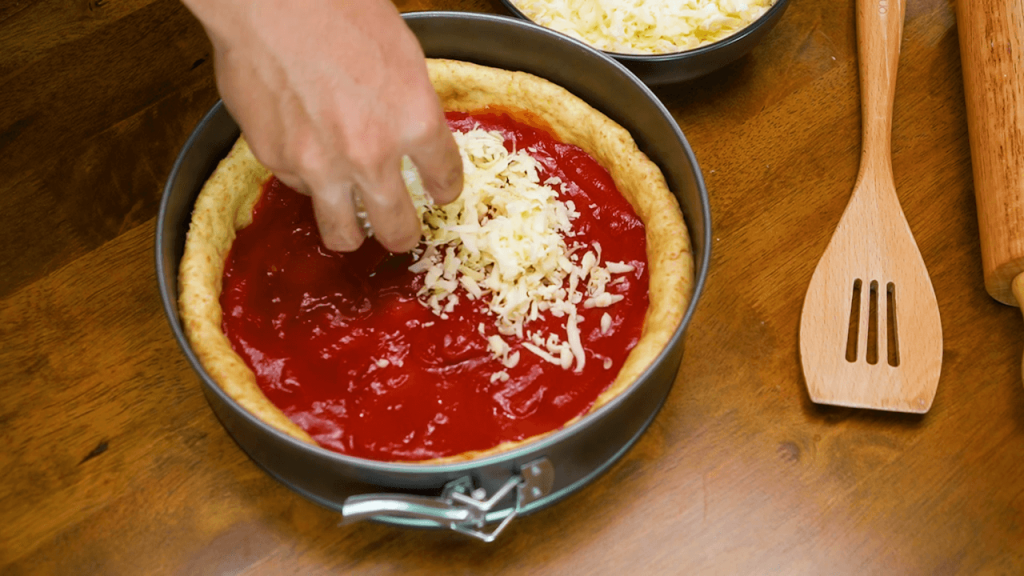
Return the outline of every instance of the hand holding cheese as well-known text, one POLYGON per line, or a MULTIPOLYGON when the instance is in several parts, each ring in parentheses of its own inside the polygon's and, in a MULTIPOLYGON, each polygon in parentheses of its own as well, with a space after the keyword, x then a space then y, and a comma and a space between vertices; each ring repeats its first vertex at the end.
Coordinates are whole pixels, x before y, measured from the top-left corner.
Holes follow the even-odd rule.
POLYGON ((457 198, 464 182, 459 151, 446 123, 436 94, 429 81, 422 49, 392 4, 386 0, 308 0, 298 4, 284 0, 182 0, 203 24, 214 46, 218 89, 228 109, 241 127, 256 157, 287 185, 312 196, 317 223, 326 248, 350 252, 363 241, 363 231, 356 218, 356 204, 360 201, 380 243, 391 251, 408 251, 418 243, 421 225, 400 174, 401 160, 406 154, 417 166, 427 191, 440 204, 457 198))

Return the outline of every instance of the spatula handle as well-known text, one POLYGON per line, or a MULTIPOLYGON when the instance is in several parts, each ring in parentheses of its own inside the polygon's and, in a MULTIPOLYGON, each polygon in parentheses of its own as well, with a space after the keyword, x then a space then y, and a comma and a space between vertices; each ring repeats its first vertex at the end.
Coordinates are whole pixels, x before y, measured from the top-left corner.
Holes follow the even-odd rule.
POLYGON ((1024 271, 1024 0, 959 0, 956 6, 975 191, 986 290, 998 301, 1012 305, 1019 305, 1011 290, 1012 280, 1024 271))
POLYGON ((857 41, 862 113, 862 162, 880 162, 890 167, 892 114, 904 16, 904 0, 857 0, 857 41))

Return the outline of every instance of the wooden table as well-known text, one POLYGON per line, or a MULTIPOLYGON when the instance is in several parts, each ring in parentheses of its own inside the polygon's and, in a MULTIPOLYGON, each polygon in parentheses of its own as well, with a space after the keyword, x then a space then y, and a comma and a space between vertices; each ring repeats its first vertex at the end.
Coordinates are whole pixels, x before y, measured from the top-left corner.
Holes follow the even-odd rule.
MULTIPOLYGON (((153 267, 154 218, 163 185, 180 146, 217 97, 209 45, 198 23, 174 0, 59 2, 22 0, 0 6, 0 387, 0 572, 7 574, 429 574, 433 573, 618 574, 1024 574, 1024 388, 1021 384, 1022 320, 1018 311, 993 302, 983 289, 956 24, 949 0, 911 0, 907 12, 893 129, 894 172, 900 198, 931 274, 942 315, 945 350, 941 382, 931 412, 922 417, 814 406, 801 377, 797 341, 801 304, 810 276, 848 199, 858 165, 860 125, 852 0, 795 0, 778 27, 745 59, 710 77, 658 91, 688 136, 708 181, 714 218, 712 272, 687 338, 683 367, 666 405, 640 443, 604 476, 564 503, 516 522, 490 546, 449 534, 403 530, 369 523, 337 528, 338 516, 299 497, 267 476, 240 451, 213 416, 161 310, 153 267)), ((397 3, 403 11, 434 8, 505 12, 497 0, 410 0, 397 3)))

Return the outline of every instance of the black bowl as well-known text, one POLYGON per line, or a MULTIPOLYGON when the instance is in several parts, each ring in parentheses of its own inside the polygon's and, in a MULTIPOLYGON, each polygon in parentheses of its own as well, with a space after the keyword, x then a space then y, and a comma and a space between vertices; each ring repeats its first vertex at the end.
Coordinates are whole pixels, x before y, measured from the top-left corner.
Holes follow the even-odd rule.
POLYGON ((313 501, 349 516, 412 526, 462 528, 466 525, 423 518, 449 511, 446 502, 422 496, 436 496, 447 487, 468 485, 490 496, 511 485, 521 494, 510 493, 478 518, 482 523, 504 520, 558 502, 596 478, 630 448, 657 414, 674 382, 682 356, 684 331, 692 316, 707 274, 711 242, 709 200, 697 162, 674 118, 644 84, 618 63, 597 51, 535 25, 506 17, 460 13, 415 13, 404 17, 429 56, 459 59, 490 66, 530 72, 564 86, 629 130, 642 150, 659 165, 677 197, 690 230, 696 268, 693 299, 667 347, 631 387, 603 407, 539 441, 490 457, 447 465, 423 465, 374 461, 339 454, 292 438, 272 428, 243 409, 212 380, 197 359, 183 332, 177 306, 177 274, 194 201, 204 181, 238 136, 239 128, 220 102, 201 121, 182 150, 167 182, 158 215, 155 247, 157 276, 164 309, 180 346, 197 373, 211 407, 242 449, 272 476, 313 501), (547 483, 525 497, 517 478, 544 476, 547 483), (367 492, 392 491, 385 496, 349 498, 367 492))
MULTIPOLYGON (((681 52, 652 55, 625 54, 607 51, 602 51, 622 63, 648 85, 657 86, 691 80, 711 73, 735 61, 749 52, 775 25, 782 16, 790 0, 777 0, 774 5, 756 20, 735 34, 716 42, 681 52)), ((502 0, 503 4, 516 16, 527 21, 533 22, 515 6, 511 0, 502 0)), ((574 41, 578 40, 565 36, 574 41)))

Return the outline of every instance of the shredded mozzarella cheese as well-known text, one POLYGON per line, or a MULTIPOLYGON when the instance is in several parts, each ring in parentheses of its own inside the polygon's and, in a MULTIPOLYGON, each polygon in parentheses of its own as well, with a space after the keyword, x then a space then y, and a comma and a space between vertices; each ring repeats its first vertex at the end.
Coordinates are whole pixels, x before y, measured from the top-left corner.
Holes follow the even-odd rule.
POLYGON ((513 0, 514 4, 531 20, 607 51, 630 54, 657 54, 683 51, 720 40, 741 30, 765 13, 773 5, 775 0, 513 0))
MULTIPOLYGON (((621 263, 602 264, 600 245, 566 244, 566 238, 573 238, 572 222, 578 215, 572 202, 562 202, 554 186, 565 185, 556 177, 540 183, 538 162, 523 149, 508 153, 500 133, 476 129, 454 135, 462 156, 465 185, 457 201, 441 206, 431 202, 412 163, 406 157, 402 172, 422 223, 423 243, 413 252, 417 259, 408 269, 423 276, 423 286, 418 295, 421 303, 443 319, 455 311, 461 300, 456 292, 461 289, 470 300, 483 302, 495 319, 492 333, 481 322, 476 331, 487 341, 489 352, 509 370, 519 364, 520 356, 501 336, 514 336, 522 340, 522 348, 561 368, 582 371, 587 361, 579 329, 578 305, 608 307, 624 297, 606 292, 612 274, 631 272, 634 267, 621 263), (565 335, 525 331, 525 324, 547 315, 564 319, 565 335)), ((491 382, 506 381, 509 376, 503 371, 492 374, 491 382)))

